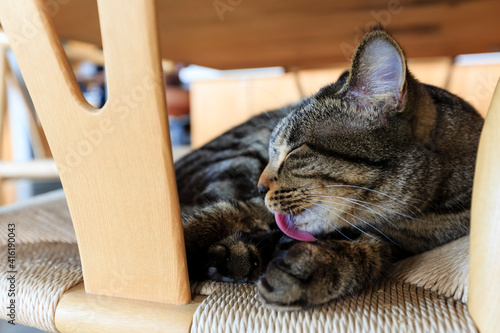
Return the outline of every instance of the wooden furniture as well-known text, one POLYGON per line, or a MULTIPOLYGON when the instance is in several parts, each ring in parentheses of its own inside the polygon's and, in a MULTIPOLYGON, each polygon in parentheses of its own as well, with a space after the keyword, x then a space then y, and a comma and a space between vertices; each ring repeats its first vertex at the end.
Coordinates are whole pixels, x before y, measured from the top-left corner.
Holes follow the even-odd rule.
MULTIPOLYGON (((135 320, 128 315, 139 305, 143 314, 158 313, 162 307, 165 314, 151 319, 157 328, 164 319, 182 322, 180 330, 187 331, 191 314, 196 306, 168 306, 150 301, 183 304, 191 301, 185 261, 185 255, 170 148, 156 29, 154 0, 98 0, 109 87, 109 101, 101 110, 92 109, 84 100, 76 84, 51 22, 51 10, 44 10, 42 0, 1 0, 0 5, 0 20, 12 43, 13 48, 47 135, 63 182, 81 256, 86 294, 80 288, 72 289, 61 302, 58 316, 74 324, 66 327, 63 320, 60 329, 89 331, 87 313, 94 311, 108 319, 108 330, 135 320), (26 36, 26 24, 33 24, 34 29, 26 36), (71 317, 71 313, 79 313, 78 317, 71 317), (65 306, 73 310, 64 312, 65 306)), ((498 162, 498 136, 492 128, 498 127, 500 120, 500 87, 492 104, 478 159, 478 171, 485 174, 476 178, 473 213, 471 292, 471 312, 482 332, 494 332, 499 326, 498 310, 500 301, 498 288, 484 288, 486 283, 500 280, 498 243, 500 228, 494 224, 500 206, 498 195, 489 196, 500 187, 497 165, 488 162, 498 162), (491 260, 482 258, 486 253, 492 254, 491 260)), ((466 4, 455 7, 473 17, 475 5, 466 4)), ((496 5, 488 1, 477 1, 481 6, 490 5, 487 11, 492 12, 496 5)), ((478 48, 486 45, 485 39, 474 42, 478 48)), ((63 2, 56 2, 55 11, 64 7, 63 2)), ((75 5, 83 3, 75 0, 66 3, 75 5)), ((480 19, 488 24, 490 15, 480 19)), ((102 318, 92 317, 98 323, 102 318)), ((392 296, 390 289, 387 298, 392 296)))
POLYGON ((500 326, 500 283, 500 249, 498 245, 500 238, 500 138, 499 130, 500 122, 500 79, 496 88, 494 97, 491 103, 481 137, 475 173, 471 223, 470 273, 469 310, 481 332, 496 332, 500 326))
POLYGON ((10 38, 11 45, 48 138, 64 187, 78 239, 87 292, 92 293, 170 303, 185 304, 191 301, 169 136, 164 92, 157 38, 155 7, 153 0, 112 1, 104 0, 98 2, 108 80, 109 100, 101 110, 96 110, 88 105, 81 93, 43 2, 38 0, 0 1, 0 19, 8 37, 17 36, 21 39, 10 38), (21 37, 18 32, 26 33, 26 24, 35 24, 35 30, 21 37), (117 287, 117 278, 128 282, 117 287))
MULTIPOLYGON (((362 36, 371 25, 380 22, 390 30, 409 55, 417 57, 453 56, 461 54, 500 51, 500 41, 496 31, 500 31, 500 22, 497 15, 500 11, 500 2, 495 0, 455 1, 364 0, 342 1, 318 0, 303 1, 299 0, 276 1, 258 0, 234 0, 197 1, 157 0, 157 8, 161 53, 163 58, 222 69, 275 66, 320 66, 347 61, 362 36)), ((81 0, 50 0, 48 10, 61 37, 100 44, 99 23, 95 1, 81 0)))

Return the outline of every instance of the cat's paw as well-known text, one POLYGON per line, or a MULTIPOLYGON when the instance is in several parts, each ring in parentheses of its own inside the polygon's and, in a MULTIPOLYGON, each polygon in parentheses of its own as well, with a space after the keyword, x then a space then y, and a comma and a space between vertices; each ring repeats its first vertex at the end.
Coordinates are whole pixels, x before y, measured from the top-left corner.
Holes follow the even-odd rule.
POLYGON ((235 282, 242 283, 257 280, 263 271, 263 266, 262 259, 258 250, 254 245, 235 235, 223 239, 223 240, 210 246, 207 253, 207 269, 206 274, 211 280, 229 282, 235 282))
POLYGON ((266 274, 260 278, 257 286, 261 300, 268 307, 276 309, 289 310, 301 309, 327 302, 336 296, 335 286, 337 281, 338 272, 333 272, 329 264, 332 258, 326 257, 323 249, 312 243, 297 243, 286 254, 283 258, 277 258, 272 260, 267 267, 266 274))

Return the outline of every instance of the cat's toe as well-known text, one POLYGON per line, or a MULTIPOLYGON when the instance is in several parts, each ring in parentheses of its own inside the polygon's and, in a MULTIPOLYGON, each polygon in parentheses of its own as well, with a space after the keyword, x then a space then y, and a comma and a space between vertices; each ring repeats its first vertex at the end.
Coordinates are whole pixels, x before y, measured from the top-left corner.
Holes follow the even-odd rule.
POLYGON ((275 259, 269 264, 265 274, 260 279, 257 285, 260 297, 264 304, 272 308, 276 308, 297 309, 301 308, 302 291, 301 288, 302 282, 296 277, 289 273, 289 269, 282 259, 275 259))
POLYGON ((215 281, 232 282, 236 282, 241 283, 249 281, 255 281, 259 277, 263 270, 261 258, 256 248, 252 245, 239 240, 231 240, 222 242, 212 245, 209 249, 207 255, 208 257, 206 273, 208 278, 215 281))
POLYGON ((290 310, 299 309, 315 304, 314 298, 311 298, 309 290, 312 286, 311 281, 315 280, 310 278, 315 272, 317 268, 317 261, 315 257, 316 250, 314 245, 309 243, 299 243, 292 247, 283 258, 277 258, 272 260, 267 267, 266 274, 260 278, 257 288, 261 299, 266 306, 272 308, 290 310))

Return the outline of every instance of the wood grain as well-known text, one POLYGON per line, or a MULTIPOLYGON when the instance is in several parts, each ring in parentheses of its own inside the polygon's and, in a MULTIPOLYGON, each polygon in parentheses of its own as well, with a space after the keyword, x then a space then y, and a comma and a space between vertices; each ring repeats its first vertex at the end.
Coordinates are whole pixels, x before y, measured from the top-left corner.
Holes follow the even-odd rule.
MULTIPOLYGON (((466 53, 491 52, 500 50, 500 38, 495 32, 500 30, 499 12, 500 4, 499 0, 465 0, 461 1, 441 0, 426 1, 420 0, 359 0, 347 1, 313 0, 308 1, 296 0, 255 0, 251 1, 231 0, 200 1, 196 0, 157 0, 162 57, 169 59, 223 69, 274 66, 322 66, 346 61, 364 32, 372 25, 378 22, 383 23, 402 45, 409 57, 453 56, 466 53), (226 4, 227 11, 216 11, 214 4, 226 4)), ((51 10, 57 29, 64 38, 100 43, 99 28, 95 1, 81 0, 46 0, 54 4, 51 10)))
POLYGON ((500 81, 499 81, 487 116, 481 137, 476 165, 473 193, 471 215, 469 293, 469 311, 481 333, 498 332, 500 325, 500 270, 500 249, 499 245, 500 237, 500 149, 500 81))
POLYGON ((174 305, 95 295, 85 293, 83 285, 79 285, 65 292, 58 304, 55 315, 56 326, 60 332, 80 333, 85 332, 128 332, 132 333, 153 332, 186 333, 190 331, 193 315, 200 304, 207 296, 196 296, 191 304, 185 305, 174 305))
POLYGON ((154 0, 98 0, 109 94, 109 100, 102 109, 96 110, 87 103, 81 93, 50 19, 50 11, 38 0, 17 0, 13 1, 0 1, 0 19, 6 32, 46 134, 62 180, 76 233, 82 262, 86 291, 90 293, 170 303, 185 304, 190 302, 190 295, 182 229, 172 159, 157 37, 154 0))

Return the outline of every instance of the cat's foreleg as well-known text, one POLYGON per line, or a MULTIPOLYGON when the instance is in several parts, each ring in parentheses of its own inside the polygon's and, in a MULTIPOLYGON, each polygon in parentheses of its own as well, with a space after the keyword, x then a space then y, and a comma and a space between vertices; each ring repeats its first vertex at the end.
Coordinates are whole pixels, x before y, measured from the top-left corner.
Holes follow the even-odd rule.
POLYGON ((253 234, 238 232, 233 234, 210 246, 206 254, 206 260, 204 260, 204 269, 205 277, 216 281, 237 282, 246 282, 255 281, 261 276, 274 253, 276 244, 282 236, 281 230, 253 234))
POLYGON ((262 261, 254 258, 254 253, 258 250, 252 243, 247 236, 243 237, 244 233, 251 235, 268 231, 273 220, 272 216, 260 202, 220 201, 198 208, 183 217, 183 227, 190 277, 196 279, 213 278, 213 279, 224 278, 236 280, 244 278, 255 279, 253 270, 262 271, 262 261), (233 269, 240 261, 254 266, 248 273, 242 274, 243 270, 239 268, 233 269), (258 261, 258 266, 254 265, 258 261))
POLYGON ((273 259, 268 266, 265 274, 258 283, 258 291, 263 302, 269 307, 289 310, 300 309, 320 304, 355 293, 368 285, 376 283, 391 263, 394 251, 394 245, 364 236, 354 241, 334 240, 317 241, 310 243, 303 242, 296 244, 281 258, 273 259))
POLYGON ((188 214, 183 215, 182 221, 187 252, 191 252, 209 248, 213 244, 236 232, 240 231, 250 233, 270 230, 269 226, 273 221, 272 215, 265 209, 263 203, 250 201, 249 202, 221 200, 198 208, 188 214))

